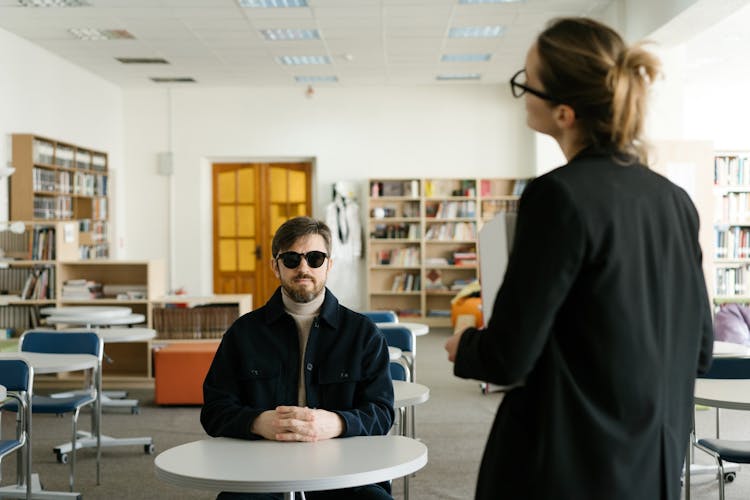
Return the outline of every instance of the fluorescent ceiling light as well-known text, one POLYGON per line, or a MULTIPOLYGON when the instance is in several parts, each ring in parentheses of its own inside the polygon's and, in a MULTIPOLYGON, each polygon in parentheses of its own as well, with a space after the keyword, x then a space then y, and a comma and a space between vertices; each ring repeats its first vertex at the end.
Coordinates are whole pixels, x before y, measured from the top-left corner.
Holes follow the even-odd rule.
POLYGON ((280 63, 286 65, 301 65, 324 64, 330 64, 330 59, 328 56, 318 55, 312 56, 281 56, 277 58, 280 63))
POLYGON ((150 77, 151 80, 157 83, 194 83, 197 81, 191 77, 150 77))
POLYGON ((264 38, 271 41, 294 40, 307 40, 320 39, 319 33, 317 29, 264 29, 260 31, 264 38))
POLYGON ((450 28, 449 35, 450 38, 469 38, 492 37, 498 37, 502 36, 505 30, 505 27, 501 25, 493 25, 489 26, 481 26, 459 27, 450 28))
POLYGON ((295 76, 295 81, 298 83, 304 83, 308 84, 313 83, 334 83, 338 82, 338 76, 295 76))
POLYGON ((444 54, 441 59, 442 62, 475 62, 490 61, 491 55, 489 54, 444 54))
POLYGON ((460 0, 458 4, 488 4, 509 3, 517 3, 525 1, 523 0, 460 0))
POLYGON ((169 64, 168 60, 161 58, 129 57, 118 57, 115 59, 124 64, 169 64))
POLYGON ((238 0, 239 6, 246 8, 290 8, 307 7, 307 0, 238 0))
POLYGON ((436 80, 443 81, 470 80, 481 80, 481 75, 477 73, 471 73, 469 74, 445 74, 436 76, 436 80))
POLYGON ((18 0, 19 4, 24 7, 79 7, 90 6, 89 2, 82 0, 18 0))
POLYGON ((72 28, 67 30, 76 37, 82 40, 101 40, 124 39, 132 39, 136 38, 132 34, 125 30, 117 29, 114 30, 110 29, 84 28, 72 28))

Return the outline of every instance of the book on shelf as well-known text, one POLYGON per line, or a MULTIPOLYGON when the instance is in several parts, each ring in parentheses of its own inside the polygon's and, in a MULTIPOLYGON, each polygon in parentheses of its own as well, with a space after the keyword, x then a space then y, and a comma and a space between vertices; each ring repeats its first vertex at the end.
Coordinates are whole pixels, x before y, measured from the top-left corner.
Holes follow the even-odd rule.
POLYGON ((424 283, 425 290, 432 291, 436 291, 447 290, 446 286, 442 281, 442 272, 437 269, 429 269, 425 274, 425 285, 424 283))
POLYGON ((61 294, 63 299, 68 300, 85 300, 99 298, 103 297, 102 284, 97 282, 83 279, 66 280, 62 287, 61 294))

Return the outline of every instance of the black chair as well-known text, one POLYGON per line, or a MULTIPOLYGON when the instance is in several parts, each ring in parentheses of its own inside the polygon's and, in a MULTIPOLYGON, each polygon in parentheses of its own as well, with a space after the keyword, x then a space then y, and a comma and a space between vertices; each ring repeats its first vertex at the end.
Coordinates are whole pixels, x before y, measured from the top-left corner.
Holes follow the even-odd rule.
MULTIPOLYGON (((718 472, 717 476, 719 484, 719 500, 725 500, 725 483, 733 481, 735 472, 725 472, 725 462, 744 464, 750 463, 750 441, 719 439, 720 423, 719 408, 716 408, 716 438, 708 438, 696 440, 693 436, 693 445, 712 456, 717 462, 718 472)), ((714 358, 711 368, 708 373, 700 377, 707 379, 750 379, 750 358, 731 358, 714 358)))
POLYGON ((16 414, 16 436, 11 439, 0 439, 0 461, 10 453, 17 452, 17 487, 25 490, 27 499, 31 499, 32 494, 31 471, 30 419, 29 404, 32 396, 33 370, 23 359, 0 359, 0 384, 5 388, 6 396, 0 403, 0 407, 4 409, 9 400, 13 400, 17 408, 13 410, 16 414))

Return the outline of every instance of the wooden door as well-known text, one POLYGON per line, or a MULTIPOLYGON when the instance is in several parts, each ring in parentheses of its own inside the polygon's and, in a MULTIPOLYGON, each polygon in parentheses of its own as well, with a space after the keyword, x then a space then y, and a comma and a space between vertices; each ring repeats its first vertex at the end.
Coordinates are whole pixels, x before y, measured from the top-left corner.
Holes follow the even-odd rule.
POLYGON ((311 163, 256 163, 252 164, 213 164, 213 263, 214 293, 252 293, 254 304, 264 304, 279 285, 270 268, 271 244, 274 233, 283 222, 294 216, 311 214, 311 163))

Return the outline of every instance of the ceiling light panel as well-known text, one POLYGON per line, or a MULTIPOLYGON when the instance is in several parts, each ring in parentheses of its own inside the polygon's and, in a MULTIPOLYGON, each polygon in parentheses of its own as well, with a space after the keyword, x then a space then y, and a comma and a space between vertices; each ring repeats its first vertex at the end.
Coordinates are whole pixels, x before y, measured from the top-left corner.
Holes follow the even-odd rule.
POLYGON ((150 77, 151 80, 157 83, 194 83, 197 81, 191 77, 150 77))
POLYGON ((136 38, 126 30, 120 29, 108 29, 86 28, 72 28, 68 30, 72 35, 81 40, 108 40, 131 39, 136 38))
POLYGON ((19 4, 24 7, 81 7, 90 6, 89 2, 82 0, 18 0, 19 4))
POLYGON ((492 55, 488 53, 478 53, 476 54, 446 54, 442 55, 441 60, 443 62, 482 62, 489 61, 492 55))
POLYGON ((338 83, 338 77, 332 75, 330 76, 295 76, 295 81, 298 83, 304 83, 308 84, 317 83, 338 83))
POLYGON ((491 4, 512 3, 520 3, 525 0, 460 0, 458 4, 491 4))
POLYGON ((263 29, 259 31, 265 39, 271 41, 305 40, 315 40, 321 38, 317 29, 287 29, 279 28, 277 29, 263 29))
POLYGON ((286 65, 309 65, 330 64, 330 59, 328 56, 318 55, 314 55, 310 56, 281 56, 277 58, 280 63, 286 65))
POLYGON ((308 6, 307 0, 238 0, 239 6, 246 8, 299 8, 308 6))
POLYGON ((117 57, 116 59, 120 62, 124 64, 170 64, 166 59, 160 58, 134 57, 117 57))
POLYGON ((491 25, 489 26, 478 26, 458 27, 450 28, 449 35, 450 38, 493 38, 502 36, 505 31, 505 26, 499 25, 491 25))
POLYGON ((441 81, 475 81, 481 79, 481 75, 477 73, 468 73, 466 74, 442 74, 436 76, 436 80, 441 81))

